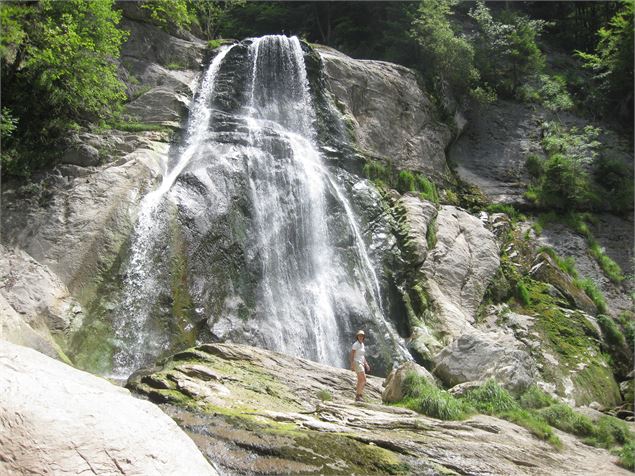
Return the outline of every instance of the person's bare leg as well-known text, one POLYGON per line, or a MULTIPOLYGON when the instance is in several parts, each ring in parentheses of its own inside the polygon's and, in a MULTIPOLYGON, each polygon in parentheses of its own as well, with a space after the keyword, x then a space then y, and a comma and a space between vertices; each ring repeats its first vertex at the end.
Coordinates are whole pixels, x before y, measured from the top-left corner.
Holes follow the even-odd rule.
POLYGON ((366 382, 365 372, 358 372, 357 375, 356 396, 357 397, 361 398, 363 393, 363 392, 366 382))

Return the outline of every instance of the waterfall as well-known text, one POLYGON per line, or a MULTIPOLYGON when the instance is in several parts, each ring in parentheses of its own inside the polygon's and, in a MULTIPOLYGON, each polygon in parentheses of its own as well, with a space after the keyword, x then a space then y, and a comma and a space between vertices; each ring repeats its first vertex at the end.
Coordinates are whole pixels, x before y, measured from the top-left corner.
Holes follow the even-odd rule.
POLYGON ((297 38, 278 35, 253 39, 221 50, 207 70, 191 110, 185 141, 158 188, 143 198, 130 247, 130 257, 125 266, 124 292, 113 318, 116 341, 113 372, 124 377, 172 348, 173 342, 165 323, 171 312, 169 245, 175 215, 186 241, 188 287, 197 320, 206 325, 202 332, 205 338, 247 343, 336 366, 348 366, 347 355, 357 325, 367 325, 376 330, 379 342, 388 343, 392 353, 408 359, 406 350, 382 307, 380 284, 344 184, 326 165, 319 151, 315 112, 302 46, 297 38))
POLYGON ((211 115, 210 103, 214 90, 214 81, 223 60, 232 47, 224 46, 216 55, 204 75, 197 94, 193 99, 190 117, 186 132, 185 143, 177 155, 178 160, 171 170, 165 169, 160 186, 142 199, 130 246, 130 257, 126 267, 124 276, 123 297, 116 311, 113 326, 117 347, 113 357, 113 377, 125 377, 143 365, 150 363, 158 355, 167 349, 170 340, 153 321, 152 315, 155 310, 161 270, 156 267, 164 258, 162 240, 166 226, 164 196, 179 175, 187 165, 207 134, 211 115))

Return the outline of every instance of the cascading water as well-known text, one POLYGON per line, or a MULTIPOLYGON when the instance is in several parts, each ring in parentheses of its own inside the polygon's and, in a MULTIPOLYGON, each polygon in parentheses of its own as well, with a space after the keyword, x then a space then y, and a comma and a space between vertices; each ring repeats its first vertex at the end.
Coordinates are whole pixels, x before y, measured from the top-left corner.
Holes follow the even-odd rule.
POLYGON ((184 146, 178 155, 178 159, 172 170, 165 170, 160 186, 142 199, 138 216, 132 238, 129 261, 126 268, 124 283, 124 295, 115 314, 120 317, 114 320, 114 333, 118 343, 117 349, 114 355, 113 370, 114 376, 126 376, 143 365, 151 362, 157 355, 166 350, 170 339, 153 320, 152 315, 156 310, 161 264, 164 259, 164 245, 161 241, 166 227, 164 197, 178 176, 187 165, 207 134, 211 115, 210 102, 213 95, 215 77, 225 56, 232 47, 223 47, 215 57, 204 75, 198 93, 194 99, 184 146))
POLYGON ((166 172, 159 188, 144 198, 130 249, 131 255, 125 274, 125 292, 114 318, 118 349, 114 358, 114 372, 125 376, 169 349, 171 342, 164 323, 154 315, 170 315, 170 286, 164 275, 170 266, 166 243, 176 220, 182 229, 189 280, 188 288, 195 320, 205 324, 201 338, 248 343, 338 366, 345 366, 354 326, 367 324, 377 330, 378 338, 390 344, 392 354, 408 359, 408 354, 382 309, 380 287, 344 184, 324 164, 317 145, 316 118, 301 44, 296 37, 268 36, 223 49, 213 60, 193 105, 186 142, 174 166, 166 172))

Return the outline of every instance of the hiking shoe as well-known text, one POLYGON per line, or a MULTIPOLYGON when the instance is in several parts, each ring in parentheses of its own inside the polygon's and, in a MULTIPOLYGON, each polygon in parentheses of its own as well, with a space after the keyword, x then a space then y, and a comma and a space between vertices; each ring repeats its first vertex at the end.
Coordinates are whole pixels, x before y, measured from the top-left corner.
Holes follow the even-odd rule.
POLYGON ((362 396, 360 395, 356 395, 355 400, 357 402, 362 402, 363 400, 362 396))

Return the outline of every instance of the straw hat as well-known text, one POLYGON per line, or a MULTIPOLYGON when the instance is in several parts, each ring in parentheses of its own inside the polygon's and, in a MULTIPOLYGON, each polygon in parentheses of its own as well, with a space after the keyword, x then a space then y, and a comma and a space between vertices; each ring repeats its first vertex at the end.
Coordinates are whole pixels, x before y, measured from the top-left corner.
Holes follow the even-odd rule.
POLYGON ((365 334, 363 330, 359 330, 356 334, 356 337, 360 335, 365 336, 365 334))

